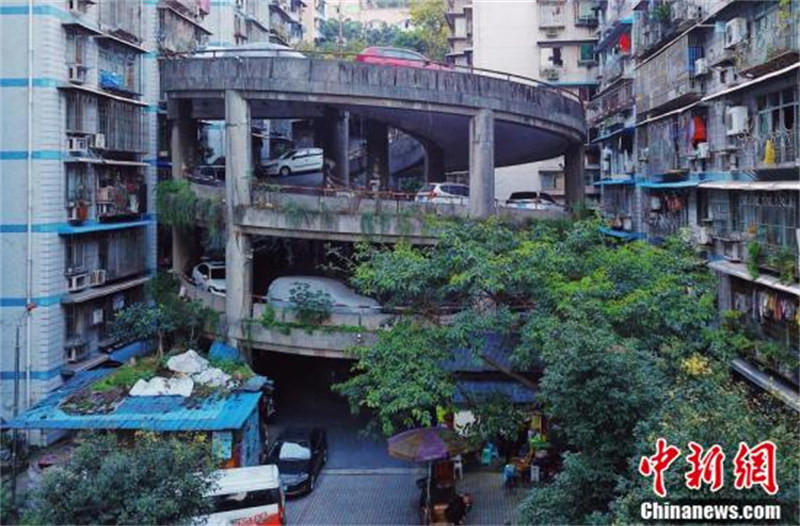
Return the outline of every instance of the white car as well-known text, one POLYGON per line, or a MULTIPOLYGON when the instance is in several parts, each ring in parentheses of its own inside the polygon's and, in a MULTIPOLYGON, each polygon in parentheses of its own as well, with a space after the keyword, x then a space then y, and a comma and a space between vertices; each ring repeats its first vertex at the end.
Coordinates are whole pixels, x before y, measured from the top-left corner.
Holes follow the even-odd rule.
POLYGON ((208 46, 194 55, 199 58, 234 57, 249 58, 278 57, 307 58, 303 54, 288 46, 269 42, 257 42, 255 43, 246 44, 235 46, 208 46))
POLYGON ((323 150, 320 148, 303 148, 305 149, 289 150, 276 159, 268 162, 265 167, 268 176, 278 176, 285 177, 293 174, 307 172, 318 172, 322 171, 323 165, 323 150))
POLYGON ((457 183, 443 183, 430 183, 423 186, 416 195, 416 202, 451 204, 460 204, 464 205, 468 204, 469 198, 469 186, 457 183))
POLYGON ((526 191, 512 193, 507 201, 505 206, 509 208, 535 210, 555 211, 560 212, 566 212, 566 208, 562 205, 558 203, 548 194, 543 192, 526 191))
POLYGON ((300 283, 309 285, 309 292, 321 291, 328 293, 333 304, 333 310, 340 312, 358 312, 363 313, 380 310, 380 304, 374 299, 360 295, 338 280, 323 277, 303 276, 286 276, 275 279, 269 286, 267 293, 267 301, 271 304, 278 307, 287 307, 291 305, 291 290, 297 287, 300 283))
POLYGON ((211 293, 216 295, 223 296, 226 294, 226 267, 224 261, 207 261, 199 264, 194 267, 192 271, 192 279, 194 284, 211 293))

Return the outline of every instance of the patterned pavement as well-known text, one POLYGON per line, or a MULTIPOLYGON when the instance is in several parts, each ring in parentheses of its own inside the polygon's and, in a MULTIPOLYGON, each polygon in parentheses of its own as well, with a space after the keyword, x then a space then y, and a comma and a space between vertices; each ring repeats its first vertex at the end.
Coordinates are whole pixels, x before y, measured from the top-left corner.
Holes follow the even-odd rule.
MULTIPOLYGON (((287 503, 287 523, 305 525, 408 525, 419 524, 418 502, 420 497, 414 481, 425 472, 405 469, 381 469, 377 470, 325 470, 317 483, 317 488, 309 495, 287 503)), ((459 490, 473 494, 474 504, 465 522, 469 525, 500 525, 517 523, 517 506, 527 492, 523 489, 504 491, 501 485, 501 478, 498 473, 481 471, 465 474, 464 479, 459 482, 459 490)))

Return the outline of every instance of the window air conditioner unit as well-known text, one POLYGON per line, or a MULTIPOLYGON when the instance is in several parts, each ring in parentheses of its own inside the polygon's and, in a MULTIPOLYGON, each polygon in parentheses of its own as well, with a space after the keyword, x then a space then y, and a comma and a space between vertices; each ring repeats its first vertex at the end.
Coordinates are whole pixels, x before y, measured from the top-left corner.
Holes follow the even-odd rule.
POLYGON ((725 30, 725 48, 728 49, 734 47, 743 41, 747 35, 747 20, 742 17, 738 17, 732 19, 726 23, 725 30))
POLYGON ((73 344, 69 344, 65 345, 65 349, 67 357, 67 362, 73 363, 81 361, 88 356, 88 345, 84 342, 73 344))
POLYGON ((67 287, 69 292, 76 292, 85 289, 89 286, 90 282, 88 273, 81 273, 73 275, 67 277, 67 287))
POLYGON ((697 159, 708 159, 710 156, 710 148, 708 142, 700 142, 697 146, 697 159))
POLYGON ((106 280, 106 269, 94 269, 92 275, 91 284, 94 286, 103 285, 106 280))
POLYGON ((695 76, 699 76, 707 74, 709 72, 708 63, 706 58, 699 58, 695 60, 694 69, 695 69, 694 74, 695 76))
POLYGON ((92 318, 91 316, 92 324, 93 325, 98 325, 104 322, 104 313, 103 309, 94 309, 92 312, 92 318))
POLYGON ((85 83, 86 79, 86 69, 84 66, 75 64, 77 65, 68 65, 68 78, 70 82, 77 84, 81 84, 85 83))
POLYGON ((87 151, 87 142, 86 138, 80 137, 68 137, 68 150, 71 152, 83 152, 87 151))
POLYGON ((725 121, 726 135, 739 135, 747 132, 748 124, 748 110, 747 106, 735 106, 726 108, 725 121))
POLYGON ((106 149, 106 138, 105 134, 99 133, 92 136, 92 148, 99 150, 103 150, 106 149))

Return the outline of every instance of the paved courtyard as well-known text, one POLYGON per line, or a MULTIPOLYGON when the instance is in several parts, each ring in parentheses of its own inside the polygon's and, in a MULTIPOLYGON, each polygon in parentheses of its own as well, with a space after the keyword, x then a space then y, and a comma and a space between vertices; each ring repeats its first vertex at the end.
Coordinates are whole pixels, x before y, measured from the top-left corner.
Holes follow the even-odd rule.
MULTIPOLYGON (((314 492, 305 497, 289 501, 287 508, 287 520, 288 524, 313 525, 407 525, 419 524, 420 519, 418 511, 419 494, 414 481, 425 472, 412 469, 354 470, 331 470, 324 471, 314 492)), ((501 488, 500 474, 489 472, 465 473, 464 479, 459 482, 459 490, 471 493, 474 500, 473 508, 467 516, 467 524, 495 525, 517 524, 517 507, 526 493, 525 489, 506 491, 501 488)))

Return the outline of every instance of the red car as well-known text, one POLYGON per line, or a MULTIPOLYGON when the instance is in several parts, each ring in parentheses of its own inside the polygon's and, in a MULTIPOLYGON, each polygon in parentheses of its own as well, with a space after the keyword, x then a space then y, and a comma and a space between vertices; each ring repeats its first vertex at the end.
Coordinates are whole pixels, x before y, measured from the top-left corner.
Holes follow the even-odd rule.
POLYGON ((450 69, 447 65, 435 62, 429 59, 423 55, 414 51, 405 49, 388 47, 368 47, 354 59, 358 62, 387 66, 420 68, 441 70, 450 69))

